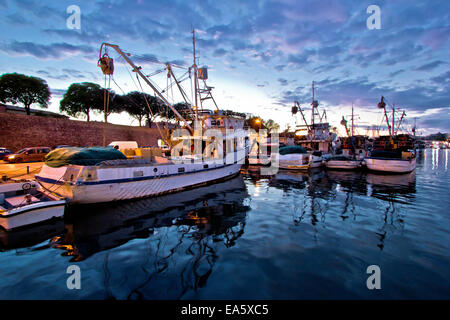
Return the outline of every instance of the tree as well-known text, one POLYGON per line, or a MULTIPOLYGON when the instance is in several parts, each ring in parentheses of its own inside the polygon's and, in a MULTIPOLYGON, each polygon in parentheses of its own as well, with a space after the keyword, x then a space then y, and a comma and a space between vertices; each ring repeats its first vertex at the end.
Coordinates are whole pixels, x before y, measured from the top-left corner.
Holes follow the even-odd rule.
POLYGON ((123 108, 129 115, 138 120, 140 127, 142 124, 142 119, 147 118, 149 127, 151 124, 155 119, 156 117, 160 113, 163 103, 159 98, 149 95, 150 94, 134 91, 122 96, 123 108), (149 106, 151 111, 149 111, 149 106))
MULTIPOLYGON (((173 105, 173 108, 181 115, 187 120, 192 120, 193 116, 189 105, 186 104, 186 102, 178 102, 173 105)), ((168 108, 167 113, 161 117, 168 119, 166 120, 175 120, 179 121, 178 117, 176 115, 171 109, 167 107, 168 108)))
POLYGON ((261 129, 265 129, 264 124, 260 117, 253 116, 249 116, 251 117, 246 118, 244 124, 245 127, 249 127, 255 130, 255 131, 259 131, 261 129))
POLYGON ((27 115, 30 115, 30 107, 32 104, 37 103, 43 108, 47 108, 50 100, 51 93, 46 81, 40 78, 25 75, 16 73, 12 73, 8 74, 5 74, 0 77, 0 101, 4 103, 9 102, 15 104, 20 103, 25 107, 27 115))
POLYGON ((87 121, 90 121, 90 111, 95 110, 104 110, 104 92, 98 84, 87 82, 81 83, 75 83, 71 84, 60 102, 60 111, 65 112, 71 116, 78 117, 82 114, 86 114, 87 121))
POLYGON ((266 121, 263 121, 263 126, 269 130, 270 131, 274 130, 278 130, 280 127, 280 125, 273 120, 271 119, 270 119, 266 121))

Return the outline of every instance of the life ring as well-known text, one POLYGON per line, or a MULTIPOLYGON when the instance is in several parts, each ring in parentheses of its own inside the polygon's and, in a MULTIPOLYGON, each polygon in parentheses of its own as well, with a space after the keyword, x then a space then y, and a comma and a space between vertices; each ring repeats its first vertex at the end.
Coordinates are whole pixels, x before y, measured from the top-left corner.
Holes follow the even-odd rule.
POLYGON ((22 190, 25 190, 23 191, 31 189, 32 186, 31 183, 25 183, 23 184, 22 185, 22 190))

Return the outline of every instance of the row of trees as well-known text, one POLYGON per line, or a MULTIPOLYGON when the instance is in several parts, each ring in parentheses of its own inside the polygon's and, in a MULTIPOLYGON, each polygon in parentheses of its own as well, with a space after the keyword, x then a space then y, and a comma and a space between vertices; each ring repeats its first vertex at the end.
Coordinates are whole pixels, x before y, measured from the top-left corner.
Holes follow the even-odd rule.
POLYGON ((145 93, 134 91, 124 95, 118 94, 111 90, 109 92, 97 84, 88 82, 71 84, 60 102, 60 110, 71 116, 76 117, 84 116, 89 122, 91 113, 103 113, 105 121, 107 123, 108 116, 112 113, 118 113, 125 112, 137 120, 140 127, 145 118, 150 125, 157 116, 167 120, 172 119, 174 115, 172 113, 164 112, 166 109, 164 103, 158 98, 145 93))
MULTIPOLYGON (((77 118, 84 117, 89 121, 92 113, 96 114, 103 113, 106 123, 110 113, 118 113, 125 112, 137 120, 141 127, 145 119, 150 126, 158 115, 161 119, 167 120, 174 119, 175 115, 172 111, 167 109, 161 99, 148 94, 135 91, 122 95, 118 94, 111 90, 109 92, 97 84, 88 82, 71 84, 65 93, 60 103, 60 111, 77 118)), ((0 102, 4 103, 21 104, 25 107, 27 115, 30 115, 30 105, 37 104, 42 108, 48 108, 50 100, 51 94, 49 87, 45 80, 39 78, 16 73, 5 74, 0 77, 0 102)), ((184 103, 178 103, 175 106, 180 113, 187 108, 184 103)))
MULTIPOLYGON (((105 122, 107 122, 108 116, 112 113, 118 113, 125 112, 137 120, 140 127, 145 119, 150 126, 158 117, 163 120, 169 120, 177 118, 171 109, 166 107, 162 100, 154 96, 144 93, 135 91, 122 95, 118 94, 111 90, 107 91, 98 84, 87 82, 82 83, 74 83, 70 85, 60 102, 60 111, 65 113, 73 117, 84 117, 89 121, 92 113, 96 114, 103 113, 105 122)), ((14 73, 5 74, 0 77, 0 102, 16 104, 19 103, 24 106, 28 115, 30 114, 30 106, 33 104, 38 104, 43 108, 47 108, 51 97, 51 93, 46 81, 40 78, 14 73)), ((265 121, 257 117, 250 116, 246 120, 246 125, 258 129, 278 129, 279 125, 270 119, 265 121)), ((180 113, 186 115, 188 108, 185 103, 178 103, 173 106, 180 113)))

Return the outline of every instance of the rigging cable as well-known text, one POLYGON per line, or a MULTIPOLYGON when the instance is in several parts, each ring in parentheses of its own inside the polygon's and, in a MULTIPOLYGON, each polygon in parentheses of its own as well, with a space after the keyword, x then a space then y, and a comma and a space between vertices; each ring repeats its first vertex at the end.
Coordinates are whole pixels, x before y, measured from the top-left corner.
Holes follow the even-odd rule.
MULTIPOLYGON (((159 126, 158 122, 155 122, 156 125, 161 137, 164 141, 166 143, 171 147, 172 147, 171 143, 169 143, 168 139, 169 138, 164 136, 159 126)), ((144 98, 146 102, 147 106, 149 110, 149 111, 154 119, 156 119, 152 111, 147 99, 146 95, 144 93, 144 98)), ((144 91, 141 84, 139 79, 137 75, 136 75, 138 82, 142 92, 144 91)))

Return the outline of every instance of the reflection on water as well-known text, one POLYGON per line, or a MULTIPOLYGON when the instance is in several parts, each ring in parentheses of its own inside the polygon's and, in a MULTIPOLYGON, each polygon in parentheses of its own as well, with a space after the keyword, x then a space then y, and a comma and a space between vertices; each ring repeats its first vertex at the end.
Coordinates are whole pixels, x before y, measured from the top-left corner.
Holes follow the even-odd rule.
POLYGON ((205 299, 400 298, 450 298, 448 275, 450 268, 448 247, 450 230, 448 189, 450 180, 447 168, 448 150, 426 150, 418 157, 416 172, 399 175, 386 175, 355 171, 330 171, 318 169, 308 172, 279 171, 275 176, 261 176, 259 166, 243 167, 242 175, 222 183, 156 198, 108 204, 70 207, 63 223, 46 224, 14 232, 0 232, 0 263, 6 271, 4 281, 0 283, 0 298, 105 299, 205 299), (65 269, 72 264, 78 264, 83 272, 83 291, 67 291, 65 269), (372 264, 379 265, 382 271, 382 290, 375 292, 366 289, 366 267, 372 264))
MULTIPOLYGON (((308 222, 314 226, 319 222, 326 223, 326 217, 331 203, 339 203, 333 206, 333 211, 337 211, 342 221, 351 218, 356 221, 358 211, 354 198, 355 194, 360 197, 372 197, 382 200, 382 209, 383 217, 380 228, 376 233, 380 238, 379 248, 383 250, 387 230, 386 225, 388 224, 398 229, 403 228, 403 214, 397 204, 404 204, 413 205, 416 191, 416 179, 415 172, 398 175, 390 175, 358 171, 350 171, 320 170, 309 172, 281 171, 270 179, 268 185, 275 188, 283 190, 288 195, 295 189, 305 189, 304 197, 290 197, 294 205, 293 223, 297 225, 303 222, 308 222), (342 200, 336 199, 338 195, 344 196, 342 200)), ((251 177, 252 183, 256 183, 262 178, 254 174, 255 168, 245 170, 246 175, 251 177)))
MULTIPOLYGON (((65 250, 64 255, 73 256, 72 261, 82 261, 96 253, 120 246, 134 239, 150 239, 146 264, 147 279, 131 290, 126 298, 159 298, 145 295, 143 291, 155 277, 167 271, 173 265, 179 274, 180 286, 177 293, 170 293, 170 298, 180 298, 189 290, 204 287, 214 267, 217 256, 215 251, 219 244, 231 248, 244 232, 246 213, 250 208, 243 203, 247 195, 243 177, 239 176, 228 181, 209 186, 155 198, 118 203, 112 205, 80 206, 73 207, 66 215, 66 232, 64 236, 52 240, 54 247, 65 250), (176 256, 184 256, 181 266, 177 266, 176 256), (172 239, 168 241, 169 234, 172 239)), ((105 257, 105 274, 111 273, 107 269, 107 257, 105 257)))

